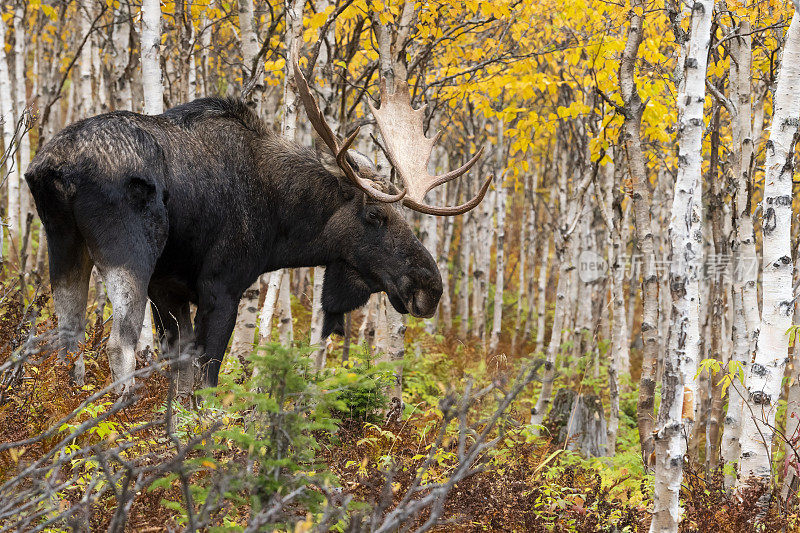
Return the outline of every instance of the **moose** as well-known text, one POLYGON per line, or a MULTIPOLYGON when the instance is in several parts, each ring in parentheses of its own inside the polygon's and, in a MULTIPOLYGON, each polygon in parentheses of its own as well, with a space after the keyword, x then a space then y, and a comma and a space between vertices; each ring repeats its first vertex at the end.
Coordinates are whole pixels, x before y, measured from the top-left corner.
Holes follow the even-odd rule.
MULTIPOLYGON (((25 174, 46 234, 60 354, 76 351, 85 333, 85 316, 91 270, 96 266, 104 281, 114 315, 108 345, 109 364, 120 392, 130 385, 135 367, 135 352, 148 297, 152 303, 155 326, 165 350, 181 349, 188 342, 197 355, 204 385, 216 386, 223 356, 233 329, 241 294, 263 273, 286 267, 327 266, 323 286, 323 337, 343 331, 343 314, 364 305, 372 293, 384 291, 397 312, 431 318, 443 291, 437 264, 395 207, 400 204, 426 214, 450 216, 467 212, 481 202, 492 180, 490 176, 473 199, 455 208, 426 205, 423 198, 429 190, 466 173, 480 159, 482 148, 466 164, 439 177, 427 173, 428 160, 438 137, 426 138, 423 129, 423 109, 413 109, 407 83, 397 83, 390 95, 382 79, 380 109, 370 106, 391 163, 405 186, 400 190, 379 174, 369 158, 350 148, 358 132, 358 128, 341 143, 325 120, 298 65, 294 64, 295 81, 310 121, 331 154, 293 143, 269 129, 241 99, 203 98, 170 109, 154 117, 120 110, 81 120, 60 131, 38 153, 25 174), (190 313, 190 303, 197 305, 193 324, 190 313)), ((83 385, 85 367, 80 356, 72 368, 72 380, 83 385)))

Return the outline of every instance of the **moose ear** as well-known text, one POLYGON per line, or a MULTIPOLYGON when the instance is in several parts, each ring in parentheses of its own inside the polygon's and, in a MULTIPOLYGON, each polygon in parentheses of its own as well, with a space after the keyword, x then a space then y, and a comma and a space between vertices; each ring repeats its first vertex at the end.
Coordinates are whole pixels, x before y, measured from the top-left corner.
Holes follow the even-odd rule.
POLYGON ((358 272, 342 262, 336 262, 326 267, 322 296, 322 307, 324 314, 322 335, 323 339, 332 333, 344 335, 344 313, 348 312, 361 307, 367 303, 370 295, 373 291, 363 279, 358 272))

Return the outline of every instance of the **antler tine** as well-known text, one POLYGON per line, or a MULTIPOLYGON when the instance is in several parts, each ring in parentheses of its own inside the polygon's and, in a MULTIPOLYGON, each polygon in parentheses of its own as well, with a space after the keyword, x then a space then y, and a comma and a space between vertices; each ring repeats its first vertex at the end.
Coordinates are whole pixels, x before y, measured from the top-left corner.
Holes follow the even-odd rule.
POLYGON ((463 214, 473 209, 480 204, 493 180, 494 175, 490 175, 484 183, 476 196, 469 201, 458 206, 446 207, 431 206, 424 203, 419 203, 410 198, 406 198, 402 201, 404 205, 416 211, 427 214, 442 216, 454 216, 463 214))
POLYGON ((432 176, 427 170, 429 160, 434 146, 441 136, 441 132, 432 138, 425 137, 423 123, 425 106, 415 110, 411 105, 410 91, 407 82, 395 80, 395 92, 389 94, 386 88, 386 81, 382 78, 380 83, 381 101, 380 108, 370 107, 380 130, 391 161, 401 178, 408 192, 403 200, 403 204, 412 209, 423 213, 444 216, 463 214, 478 205, 485 195, 494 177, 489 177, 473 199, 461 205, 452 207, 436 207, 424 203, 424 196, 432 189, 465 174, 471 169, 483 154, 483 147, 464 165, 441 176, 432 176))
POLYGON ((297 53, 295 48, 295 60, 293 66, 295 82, 300 96, 306 110, 307 115, 314 128, 335 156, 339 153, 340 147, 338 142, 330 127, 324 117, 315 99, 311 93, 308 83, 304 76, 297 60, 297 53))
POLYGON ((394 203, 403 199, 406 194, 405 189, 393 195, 378 190, 371 186, 369 180, 360 177, 353 171, 351 166, 346 159, 347 152, 361 128, 357 127, 355 131, 345 140, 340 150, 336 155, 337 163, 351 180, 373 198, 384 203, 394 203))
POLYGON ((392 203, 402 200, 406 194, 405 190, 393 195, 385 193, 373 187, 370 181, 359 176, 347 159, 347 152, 359 132, 359 127, 340 145, 335 135, 327 122, 310 90, 308 83, 299 66, 297 49, 295 47, 293 69, 295 81, 300 96, 311 124, 336 158, 337 164, 351 182, 372 198, 385 203, 392 203))

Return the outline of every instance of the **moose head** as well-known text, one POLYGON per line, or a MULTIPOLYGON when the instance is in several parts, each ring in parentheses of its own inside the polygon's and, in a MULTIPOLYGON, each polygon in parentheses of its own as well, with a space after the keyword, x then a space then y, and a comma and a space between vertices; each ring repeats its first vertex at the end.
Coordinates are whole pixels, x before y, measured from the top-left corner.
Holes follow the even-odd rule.
POLYGON ((350 243, 342 243, 342 257, 327 267, 323 288, 322 308, 324 312, 323 337, 333 333, 343 334, 343 314, 365 304, 372 293, 384 291, 397 312, 420 317, 433 317, 442 293, 442 280, 436 263, 428 250, 422 245, 395 206, 399 204, 425 214, 448 216, 463 214, 477 206, 483 199, 492 181, 491 176, 485 181, 476 196, 462 205, 450 207, 431 206, 423 199, 431 189, 462 176, 472 168, 482 155, 483 147, 464 165, 441 176, 431 175, 428 171, 429 158, 441 132, 430 138, 425 136, 423 122, 425 107, 413 109, 408 85, 405 81, 395 82, 394 93, 388 93, 384 78, 380 85, 381 104, 379 109, 369 105, 383 139, 389 160, 405 186, 400 192, 391 184, 387 193, 380 185, 383 180, 367 157, 350 148, 360 131, 357 127, 342 143, 335 135, 320 110, 299 65, 294 62, 294 75, 298 90, 312 126, 335 158, 343 179, 359 192, 332 217, 331 222, 335 228, 340 217, 343 231, 350 243))

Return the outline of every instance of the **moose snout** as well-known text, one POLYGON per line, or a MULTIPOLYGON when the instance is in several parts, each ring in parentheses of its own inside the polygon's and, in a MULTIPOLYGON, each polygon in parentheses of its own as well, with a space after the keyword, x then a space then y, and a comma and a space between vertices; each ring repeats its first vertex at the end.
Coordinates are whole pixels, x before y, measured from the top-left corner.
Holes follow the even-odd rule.
POLYGON ((414 316, 425 318, 429 318, 434 315, 438 305, 439 297, 432 295, 429 291, 423 290, 418 290, 413 294, 410 310, 414 316))

